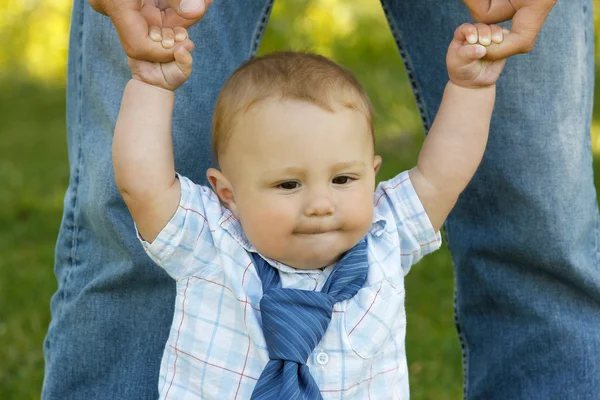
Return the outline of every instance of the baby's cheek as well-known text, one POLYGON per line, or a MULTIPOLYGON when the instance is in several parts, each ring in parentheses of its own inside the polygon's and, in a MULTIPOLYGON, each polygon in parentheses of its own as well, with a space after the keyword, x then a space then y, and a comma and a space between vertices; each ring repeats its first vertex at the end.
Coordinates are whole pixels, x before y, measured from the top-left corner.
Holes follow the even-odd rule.
POLYGON ((282 232, 289 228, 289 225, 293 224, 293 213, 289 208, 277 203, 274 202, 270 203, 264 203, 257 207, 256 211, 255 222, 258 223, 263 222, 268 223, 272 230, 282 232))
POLYGON ((265 244, 277 247, 277 242, 281 242, 283 238, 291 232, 293 225, 290 221, 289 213, 273 204, 267 205, 258 203, 244 212, 241 216, 241 220, 242 226, 247 237, 253 245, 260 246, 265 244))
POLYGON ((360 231, 366 233, 370 228, 373 216, 373 207, 372 194, 362 194, 356 196, 353 200, 348 202, 345 211, 347 224, 350 229, 360 231))

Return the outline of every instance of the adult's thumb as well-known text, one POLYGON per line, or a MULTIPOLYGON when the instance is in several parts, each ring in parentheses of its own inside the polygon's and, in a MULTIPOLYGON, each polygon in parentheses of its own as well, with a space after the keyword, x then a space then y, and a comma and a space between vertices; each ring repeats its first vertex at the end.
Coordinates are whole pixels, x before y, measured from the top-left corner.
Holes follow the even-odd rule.
POLYGON ((510 31, 507 35, 505 32, 503 41, 499 44, 492 43, 492 45, 488 46, 486 55, 484 59, 487 60, 494 61, 504 59, 514 55, 526 53, 532 50, 536 40, 536 37, 527 36, 510 31))
POLYGON ((193 20, 197 20, 201 19, 204 15, 208 6, 213 0, 168 0, 169 3, 173 11, 174 11, 180 16, 186 19, 193 20))

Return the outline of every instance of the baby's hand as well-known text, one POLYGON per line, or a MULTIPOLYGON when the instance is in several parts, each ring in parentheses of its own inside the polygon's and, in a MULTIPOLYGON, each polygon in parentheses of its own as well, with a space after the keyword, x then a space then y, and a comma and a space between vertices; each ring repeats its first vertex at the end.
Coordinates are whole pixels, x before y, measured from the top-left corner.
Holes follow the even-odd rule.
POLYGON ((179 27, 172 29, 153 26, 150 29, 149 36, 155 41, 160 41, 165 48, 170 48, 175 46, 174 55, 175 60, 167 63, 161 63, 137 60, 129 57, 129 64, 132 74, 132 78, 142 81, 146 83, 172 91, 176 89, 188 79, 192 70, 192 57, 189 51, 185 47, 193 49, 193 43, 189 40, 187 32, 184 28, 179 27))
POLYGON ((446 60, 450 80, 455 84, 460 86, 472 88, 490 86, 495 84, 501 73, 507 59, 492 61, 483 60, 486 54, 488 46, 494 46, 502 42, 504 34, 502 28, 496 25, 487 25, 479 22, 475 25, 471 24, 462 24, 455 32, 454 37, 449 47, 446 60))

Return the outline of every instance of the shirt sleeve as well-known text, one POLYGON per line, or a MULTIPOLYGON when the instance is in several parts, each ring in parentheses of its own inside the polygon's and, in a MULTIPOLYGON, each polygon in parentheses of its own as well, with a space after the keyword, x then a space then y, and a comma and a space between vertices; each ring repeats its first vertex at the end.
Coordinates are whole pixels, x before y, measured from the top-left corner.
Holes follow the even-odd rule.
POLYGON ((180 279, 193 275, 206 266, 210 265, 216 253, 212 232, 215 228, 210 225, 217 225, 222 212, 221 206, 214 192, 209 188, 195 184, 189 179, 178 174, 181 190, 180 202, 174 215, 152 243, 145 241, 140 235, 136 228, 137 235, 144 249, 151 259, 175 279, 180 279))
POLYGON ((400 248, 401 264, 405 274, 409 272, 411 266, 418 262, 422 257, 438 249, 441 245, 441 237, 440 232, 435 232, 427 214, 411 182, 408 171, 404 171, 391 180, 379 183, 375 195, 375 213, 386 221, 386 230, 389 234, 391 231, 398 241, 400 248))

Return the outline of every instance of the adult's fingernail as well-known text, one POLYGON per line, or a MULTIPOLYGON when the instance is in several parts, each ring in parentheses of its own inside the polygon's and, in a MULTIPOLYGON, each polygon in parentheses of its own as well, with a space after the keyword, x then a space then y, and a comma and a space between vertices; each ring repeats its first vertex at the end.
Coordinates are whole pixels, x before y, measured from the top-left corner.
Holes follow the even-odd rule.
POLYGON ((203 3, 202 0, 182 0, 179 7, 181 12, 187 13, 194 12, 199 10, 203 7, 203 3))

